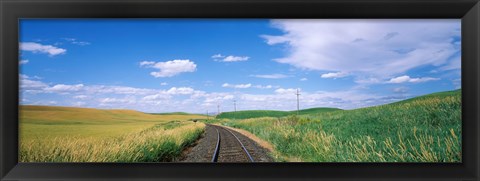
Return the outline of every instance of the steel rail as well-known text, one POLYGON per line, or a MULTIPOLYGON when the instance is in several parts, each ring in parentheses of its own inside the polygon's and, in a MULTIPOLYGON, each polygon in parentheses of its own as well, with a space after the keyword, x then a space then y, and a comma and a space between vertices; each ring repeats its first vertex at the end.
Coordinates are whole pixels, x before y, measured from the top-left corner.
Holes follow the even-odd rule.
POLYGON ((214 153, 211 161, 213 162, 217 162, 218 158, 218 156, 220 145, 219 147, 220 143, 220 136, 219 132, 217 128, 215 128, 217 132, 217 141, 214 153))
POLYGON ((251 162, 254 162, 254 160, 252 156, 250 154, 246 148, 240 140, 233 132, 226 128, 222 128, 224 129, 231 133, 236 139, 240 144, 242 148, 248 157, 251 162))

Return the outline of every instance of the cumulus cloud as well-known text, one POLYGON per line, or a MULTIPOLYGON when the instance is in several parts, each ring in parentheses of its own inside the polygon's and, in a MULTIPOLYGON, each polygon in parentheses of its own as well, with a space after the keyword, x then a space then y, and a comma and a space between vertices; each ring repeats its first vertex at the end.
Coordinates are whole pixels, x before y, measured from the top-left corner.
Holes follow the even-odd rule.
POLYGON ((214 59, 216 59, 222 58, 226 57, 220 54, 216 54, 210 57, 214 59))
POLYGON ((134 100, 126 98, 103 98, 102 100, 101 98, 99 102, 103 104, 119 103, 128 103, 135 102, 134 100))
POLYGON ((396 77, 395 78, 391 78, 387 83, 403 83, 407 82, 414 83, 418 83, 430 81, 441 80, 438 78, 427 77, 417 78, 411 78, 410 76, 406 75, 402 76, 396 77))
POLYGON ((25 64, 29 63, 29 60, 21 60, 20 59, 19 64, 25 64))
POLYGON ((67 92, 76 91, 80 91, 84 86, 83 84, 69 85, 62 84, 58 84, 51 87, 48 87, 44 89, 45 91, 58 92, 67 92))
POLYGON ((223 87, 230 88, 238 88, 242 89, 246 88, 250 88, 252 85, 251 83, 245 84, 233 84, 225 83, 221 86, 223 87))
POLYGON ((90 45, 90 42, 80 41, 76 42, 78 41, 74 42, 71 43, 73 44, 80 45, 81 46, 90 45))
POLYGON ((289 77, 289 76, 282 74, 264 74, 262 75, 252 75, 250 76, 260 78, 273 79, 280 79, 289 77))
POLYGON ((71 43, 72 44, 83 46, 88 45, 90 45, 90 42, 82 41, 80 41, 75 38, 63 38, 64 40, 71 43))
POLYGON ((164 93, 158 93, 156 94, 145 96, 141 99, 144 100, 149 101, 162 100, 166 100, 171 98, 171 95, 164 93))
POLYGON ((226 56, 220 54, 216 54, 212 56, 211 57, 216 61, 227 62, 231 62, 246 61, 250 59, 250 57, 246 56, 236 56, 232 55, 226 56))
POLYGON ((89 94, 122 94, 127 95, 131 94, 138 95, 144 95, 153 93, 156 91, 153 89, 138 88, 123 86, 113 86, 95 85, 90 85, 92 86, 87 86, 83 89, 89 94))
POLYGON ((225 83, 221 86, 227 88, 233 88, 244 89, 249 88, 266 89, 277 88, 280 86, 266 85, 254 85, 250 83, 246 84, 233 84, 225 83))
POLYGON ((340 78, 348 76, 348 73, 344 72, 333 72, 329 73, 323 74, 322 73, 321 78, 340 78))
POLYGON ((27 79, 21 79, 20 82, 20 88, 22 89, 26 89, 30 90, 35 89, 42 89, 48 87, 48 85, 47 84, 40 81, 33 80, 27 79))
MULTIPOLYGON (((278 94, 295 94, 297 93, 297 89, 289 88, 290 89, 278 88, 280 89, 276 89, 274 92, 278 94)), ((301 91, 301 89, 298 89, 298 91, 301 91)))
POLYGON ((260 89, 270 89, 276 87, 277 87, 279 86, 265 85, 255 85, 252 87, 260 89))
POLYGON ((24 51, 28 51, 36 53, 45 53, 51 55, 49 56, 53 56, 66 53, 67 50, 50 45, 43 45, 38 43, 32 42, 21 42, 19 46, 20 50, 24 51))
POLYGON ((162 77, 172 77, 182 73, 189 72, 195 72, 196 70, 197 65, 192 61, 188 60, 173 60, 165 62, 160 62, 144 61, 140 62, 140 66, 142 67, 158 69, 158 71, 152 72, 149 74, 157 78, 162 77))
POLYGON ((38 80, 33 80, 39 78, 37 76, 33 77, 29 77, 28 75, 23 74, 19 74, 19 78, 20 90, 23 91, 35 92, 43 90, 45 88, 49 87, 48 84, 38 80))
MULTIPOLYGON (((262 94, 252 94, 240 92, 207 92, 194 89, 190 87, 172 87, 168 89, 149 89, 121 86, 91 85, 75 84, 77 85, 61 84, 55 84, 51 86, 46 83, 34 80, 26 75, 19 75, 21 80, 23 81, 21 91, 22 104, 52 105, 54 100, 56 104, 62 106, 76 106, 109 109, 130 109, 148 112, 165 112, 186 111, 194 113, 204 112, 206 109, 215 110, 217 105, 223 106, 219 108, 224 111, 233 111, 232 100, 237 100, 237 110, 267 109, 282 110, 294 110, 296 107, 296 88, 277 88, 272 93, 262 94), (49 94, 48 99, 44 100, 40 97, 29 97, 36 93, 49 94), (25 80, 36 82, 25 83, 25 80)), ((401 94, 394 96, 384 96, 367 93, 358 92, 358 90, 351 90, 347 91, 335 91, 331 92, 321 91, 311 92, 301 91, 300 100, 300 105, 301 109, 316 107, 335 107, 347 109, 369 106, 387 103, 400 100, 407 98, 401 94)), ((278 86, 266 85, 258 85, 238 84, 237 87, 265 88, 274 88, 278 86)))
POLYGON ((300 81, 307 81, 309 79, 305 78, 301 78, 300 81))
MULTIPOLYGON (((371 79, 375 78, 382 79, 405 73, 405 72, 414 68, 427 65, 442 66, 449 62, 453 55, 457 54, 460 50, 453 39, 460 36, 460 21, 456 20, 333 20, 324 19, 320 20, 273 20, 270 25, 284 32, 280 35, 261 35, 269 45, 286 45, 286 56, 273 59, 277 62, 291 65, 297 68, 316 71, 347 72, 363 83, 366 78, 371 79)), ((324 76, 334 76, 334 73, 324 76)))
POLYGON ((244 61, 246 61, 251 57, 245 56, 228 56, 224 58, 223 61, 228 62, 244 61))
POLYGON ((165 86, 169 84, 167 82, 163 82, 159 84, 162 86, 165 86))
POLYGON ((140 65, 140 67, 149 67, 155 64, 155 62, 153 61, 143 61, 139 63, 140 65))
POLYGON ((178 87, 174 87, 170 88, 167 92, 167 93, 172 94, 184 94, 182 95, 190 94, 194 93, 194 89, 189 87, 182 87, 176 88, 178 87))

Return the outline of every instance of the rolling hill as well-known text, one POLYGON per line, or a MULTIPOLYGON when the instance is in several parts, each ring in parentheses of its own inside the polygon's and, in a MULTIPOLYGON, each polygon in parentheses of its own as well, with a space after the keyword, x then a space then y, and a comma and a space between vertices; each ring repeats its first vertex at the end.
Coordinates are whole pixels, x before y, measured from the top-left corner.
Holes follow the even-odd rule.
MULTIPOLYGON (((268 117, 283 117, 291 115, 296 115, 298 111, 286 111, 266 110, 245 110, 247 111, 228 112, 224 112, 216 116, 218 117, 215 118, 234 119, 247 119, 251 118, 268 117)), ((311 108, 309 109, 304 109, 299 111, 300 116, 301 115, 312 114, 335 111, 341 110, 342 109, 334 108, 311 108)))
POLYGON ((19 159, 23 162, 148 162, 173 161, 181 155, 183 149, 193 143, 203 132, 205 125, 194 123, 189 119, 201 119, 207 116, 179 114, 156 115, 130 110, 108 110, 85 108, 23 105, 19 107, 19 140, 20 144, 19 159))
POLYGON ((22 123, 41 124, 110 124, 125 123, 148 122, 179 120, 184 120, 207 117, 201 115, 179 114, 149 114, 132 110, 110 109, 112 110, 104 109, 83 108, 71 107, 45 106, 27 105, 22 105, 19 110, 22 123))
POLYGON ((462 99, 461 90, 454 90, 420 96, 388 104, 349 110, 326 112, 307 116, 274 118, 268 117, 226 121, 224 124, 249 131, 272 144, 277 150, 281 159, 312 162, 455 162, 462 162, 462 99))

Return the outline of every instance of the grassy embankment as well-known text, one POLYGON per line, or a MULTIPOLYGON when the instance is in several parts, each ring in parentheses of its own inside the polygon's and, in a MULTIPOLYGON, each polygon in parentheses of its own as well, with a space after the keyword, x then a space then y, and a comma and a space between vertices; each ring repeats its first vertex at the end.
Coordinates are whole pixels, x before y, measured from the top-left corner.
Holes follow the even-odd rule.
POLYGON ((204 130, 204 123, 194 123, 187 120, 197 118, 204 118, 204 116, 182 114, 178 115, 174 114, 153 115, 129 110, 104 110, 80 108, 37 106, 20 106, 20 153, 19 158, 20 162, 146 162, 173 161, 180 155, 183 148, 194 142, 204 130))
POLYGON ((223 124, 247 130, 261 138, 273 144, 276 150, 275 158, 280 161, 332 162, 461 162, 461 90, 457 90, 422 96, 386 105, 350 110, 341 110, 311 114, 304 114, 298 117, 290 116, 279 118, 257 118, 232 121, 223 121, 223 124))
MULTIPOLYGON (((268 117, 283 117, 293 115, 297 115, 297 111, 285 111, 265 110, 249 110, 245 111, 229 112, 224 112, 216 116, 217 119, 247 119, 251 118, 268 117)), ((299 110, 298 114, 301 115, 309 115, 322 113, 340 110, 342 109, 334 108, 310 108, 312 109, 307 109, 299 110)))

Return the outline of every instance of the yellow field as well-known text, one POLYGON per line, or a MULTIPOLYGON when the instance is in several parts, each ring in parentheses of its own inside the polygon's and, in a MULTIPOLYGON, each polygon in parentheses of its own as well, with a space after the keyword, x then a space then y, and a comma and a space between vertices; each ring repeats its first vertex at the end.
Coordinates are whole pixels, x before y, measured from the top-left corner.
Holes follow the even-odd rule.
POLYGON ((174 161, 184 147, 194 142, 202 133, 205 125, 201 123, 194 123, 189 119, 201 119, 206 117, 199 115, 154 115, 128 110, 103 110, 83 108, 55 107, 45 106, 20 106, 20 150, 19 161, 24 162, 143 162, 174 161))

